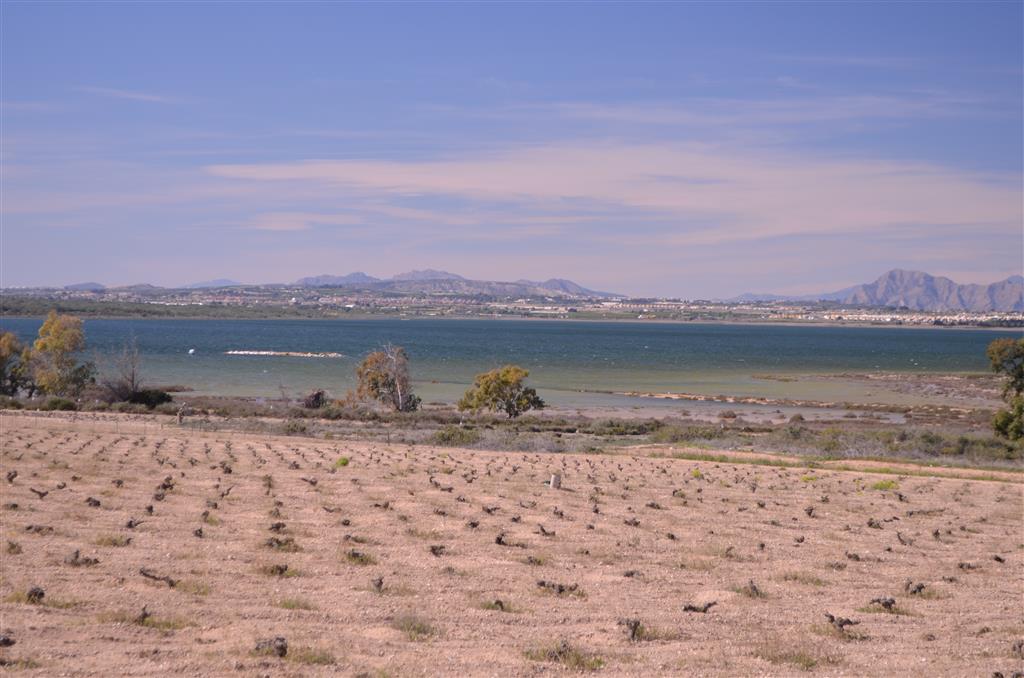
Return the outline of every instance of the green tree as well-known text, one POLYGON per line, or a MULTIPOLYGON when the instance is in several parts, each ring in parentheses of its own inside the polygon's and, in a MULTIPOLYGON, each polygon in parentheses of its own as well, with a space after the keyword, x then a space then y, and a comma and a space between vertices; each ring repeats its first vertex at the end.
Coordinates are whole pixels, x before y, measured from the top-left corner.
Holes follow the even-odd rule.
POLYGON ((1003 392, 1003 398, 1009 405, 1009 409, 999 410, 992 421, 996 433, 1011 440, 1021 440, 1024 436, 1024 338, 1020 339, 1003 338, 992 341, 987 348, 987 354, 993 371, 1006 377, 1003 392))
POLYGON ((510 418, 514 418, 531 409, 543 409, 545 404, 532 387, 525 386, 523 382, 530 373, 517 365, 508 365, 475 376, 473 386, 467 390, 457 405, 459 410, 477 412, 484 410, 503 412, 510 418))
POLYGON ((374 400, 384 403, 401 412, 411 412, 419 408, 420 398, 414 395, 409 375, 408 356, 403 348, 387 344, 379 350, 369 354, 359 365, 356 370, 358 383, 357 393, 360 397, 374 400))
POLYGON ((997 434, 1009 439, 1010 440, 1019 440, 1024 439, 1024 397, 1019 396, 1010 400, 1009 409, 1004 409, 997 411, 993 418, 993 426, 997 434))
POLYGON ((15 396, 24 390, 30 397, 34 394, 35 388, 32 372, 30 349, 22 344, 12 332, 0 333, 0 395, 15 396))
POLYGON ((94 380, 95 366, 90 362, 79 362, 76 355, 85 348, 85 338, 81 320, 72 316, 60 315, 55 311, 51 311, 39 331, 39 335, 33 346, 32 355, 35 381, 41 391, 47 394, 57 396, 77 396, 87 384, 94 380))

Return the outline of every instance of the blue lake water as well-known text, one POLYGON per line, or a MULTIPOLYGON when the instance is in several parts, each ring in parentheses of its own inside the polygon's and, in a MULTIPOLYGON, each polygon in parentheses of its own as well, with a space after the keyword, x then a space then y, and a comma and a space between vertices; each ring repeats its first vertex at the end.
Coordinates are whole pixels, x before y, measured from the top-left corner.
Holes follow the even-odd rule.
MULTIPOLYGON (((646 391, 830 399, 858 399, 868 387, 827 382, 791 383, 756 378, 763 375, 830 374, 849 372, 986 372, 985 347, 996 336, 1020 337, 1020 332, 946 329, 715 324, 426 319, 302 320, 200 320, 92 319, 84 323, 90 353, 101 365, 134 335, 143 358, 144 373, 150 384, 186 384, 198 393, 276 397, 283 391, 294 397, 318 387, 338 396, 354 385, 353 371, 362 356, 387 341, 407 349, 417 387, 425 400, 455 400, 472 380, 474 374, 509 362, 530 369, 532 384, 552 403, 577 407, 610 397, 584 394, 580 391, 646 391), (343 358, 310 358, 225 355, 228 350, 252 350, 342 353, 343 358)), ((0 327, 30 341, 36 335, 42 319, 2 318, 0 327)))

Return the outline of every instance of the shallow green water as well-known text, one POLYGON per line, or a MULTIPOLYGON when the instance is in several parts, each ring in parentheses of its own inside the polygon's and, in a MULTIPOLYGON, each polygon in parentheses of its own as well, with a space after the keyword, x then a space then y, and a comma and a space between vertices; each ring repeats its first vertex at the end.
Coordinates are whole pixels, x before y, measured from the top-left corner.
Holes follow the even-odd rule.
MULTIPOLYGON (((824 381, 787 382, 755 378, 759 375, 833 374, 847 372, 965 372, 986 370, 985 346, 997 336, 1020 336, 1019 332, 904 328, 486 320, 186 320, 100 319, 85 321, 89 349, 102 362, 134 334, 143 356, 145 373, 150 383, 187 385, 198 393, 276 397, 283 391, 294 397, 320 387, 338 396, 353 386, 353 369, 361 357, 386 341, 406 347, 410 356, 415 380, 423 399, 453 401, 479 372, 507 363, 517 363, 531 370, 531 381, 550 403, 567 406, 636 404, 636 399, 590 394, 581 391, 649 391, 836 400, 884 400, 871 385, 824 381), (255 350, 342 353, 343 358, 312 358, 224 355, 228 350, 255 350)), ((36 335, 41 319, 3 318, 0 326, 29 340, 36 335)), ((644 398, 644 406, 660 406, 644 398)))

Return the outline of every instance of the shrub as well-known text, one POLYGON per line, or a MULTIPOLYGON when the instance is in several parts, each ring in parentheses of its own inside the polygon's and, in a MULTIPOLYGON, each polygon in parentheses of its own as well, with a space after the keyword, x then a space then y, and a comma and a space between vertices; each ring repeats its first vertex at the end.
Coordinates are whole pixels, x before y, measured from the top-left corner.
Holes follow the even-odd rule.
POLYGON ((24 408, 23 404, 15 398, 6 396, 0 396, 0 409, 12 409, 19 410, 24 408))
POLYGON ((596 671, 604 666, 604 662, 600 657, 593 655, 571 645, 564 640, 560 643, 539 647, 526 652, 527 659, 536 661, 559 663, 571 670, 580 671, 596 671))
POLYGON ((312 392, 303 399, 303 407, 310 409, 319 409, 325 407, 328 401, 324 390, 320 389, 312 392))
POLYGON ((290 435, 299 435, 305 433, 307 430, 307 425, 301 421, 292 419, 286 422, 283 427, 284 433, 290 435))
POLYGON ((655 431, 651 435, 652 442, 661 443, 675 443, 702 440, 712 440, 723 436, 723 431, 719 427, 713 426, 664 426, 655 431))
POLYGON ((1010 408, 1000 410, 994 415, 993 422, 993 426, 997 434, 1010 440, 1014 441, 1021 440, 1024 436, 1024 397, 1016 396, 1010 403, 1010 408))
POLYGON ((133 393, 128 397, 127 402, 135 404, 143 405, 151 410, 160 405, 172 402, 172 396, 164 391, 156 389, 143 389, 133 393))
POLYGON ((449 425, 435 432, 431 438, 431 442, 437 445, 457 447, 468 446, 479 442, 481 436, 477 431, 453 425, 449 425))
POLYGON ((543 409, 545 404, 532 387, 525 386, 523 382, 530 373, 517 365, 508 365, 476 375, 473 386, 467 390, 456 406, 459 410, 504 412, 510 420, 532 409, 543 409))
POLYGON ((424 640, 436 634, 436 629, 426 620, 420 617, 413 615, 408 615, 397 618, 392 624, 392 627, 402 632, 410 640, 415 641, 424 640))
POLYGON ((44 402, 40 409, 47 411, 74 411, 78 409, 77 404, 72 400, 60 397, 51 397, 44 402))

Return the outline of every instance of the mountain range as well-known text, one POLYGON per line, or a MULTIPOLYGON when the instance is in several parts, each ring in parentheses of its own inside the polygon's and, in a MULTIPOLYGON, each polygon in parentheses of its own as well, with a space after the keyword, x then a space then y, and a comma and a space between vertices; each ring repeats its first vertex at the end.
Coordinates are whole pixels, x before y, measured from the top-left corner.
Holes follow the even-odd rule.
MULTIPOLYGON (((1024 312, 1024 277, 1016 275, 988 285, 974 284, 959 284, 948 278, 917 271, 892 269, 872 282, 849 287, 833 292, 796 296, 765 293, 746 293, 723 301, 734 303, 755 302, 809 302, 820 301, 867 307, 904 307, 912 310, 947 312, 1024 312)), ((345 288, 402 294, 451 294, 471 296, 585 298, 609 298, 626 296, 586 288, 570 280, 556 278, 540 281, 521 279, 511 282, 472 280, 447 271, 426 269, 409 271, 384 279, 357 272, 341 275, 321 275, 301 278, 291 285, 314 288, 345 288)), ((243 286, 233 280, 218 279, 188 285, 182 289, 201 289, 243 286)), ((65 286, 66 290, 100 292, 106 289, 101 283, 88 282, 65 286)), ((136 285, 116 289, 143 293, 163 289, 149 285, 136 285)))
POLYGON ((612 293, 588 289, 570 280, 555 278, 544 281, 533 281, 522 279, 512 282, 472 280, 450 272, 431 269, 424 269, 398 274, 387 279, 379 279, 360 272, 343 275, 323 275, 301 278, 294 284, 307 287, 350 287, 402 293, 447 293, 473 295, 534 297, 539 296, 550 296, 576 298, 604 298, 622 296, 612 293))
POLYGON ((959 284, 948 278, 931 275, 925 272, 894 269, 884 274, 873 282, 853 286, 829 293, 794 296, 748 293, 726 300, 731 302, 774 301, 831 301, 849 305, 888 307, 903 307, 919 311, 1019 312, 1024 311, 1024 277, 1016 275, 988 285, 974 284, 959 284))

